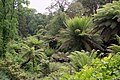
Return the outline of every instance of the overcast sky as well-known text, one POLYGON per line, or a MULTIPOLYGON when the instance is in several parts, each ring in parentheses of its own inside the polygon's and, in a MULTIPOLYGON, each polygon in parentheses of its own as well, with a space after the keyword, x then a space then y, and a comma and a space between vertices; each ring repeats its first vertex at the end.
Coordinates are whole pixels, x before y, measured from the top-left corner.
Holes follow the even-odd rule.
MULTIPOLYGON (((45 8, 49 6, 50 6, 51 2, 55 1, 53 0, 29 0, 30 2, 29 8, 34 8, 40 13, 45 13, 49 11, 45 10, 45 8)), ((70 0, 70 1, 71 1, 72 0, 70 0)))
POLYGON ((44 9, 49 6, 51 4, 51 0, 29 0, 30 2, 29 8, 35 8, 38 12, 43 13, 44 13, 48 11, 44 9))

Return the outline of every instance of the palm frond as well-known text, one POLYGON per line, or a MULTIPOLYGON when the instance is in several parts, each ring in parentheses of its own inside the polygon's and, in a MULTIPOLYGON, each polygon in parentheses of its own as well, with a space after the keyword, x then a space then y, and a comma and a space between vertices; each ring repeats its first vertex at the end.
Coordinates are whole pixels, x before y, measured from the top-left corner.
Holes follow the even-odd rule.
POLYGON ((79 69, 83 67, 85 65, 90 63, 90 58, 85 54, 87 53, 83 52, 75 51, 76 52, 72 52, 72 53, 69 57, 71 61, 71 65, 77 70, 75 71, 79 71, 79 69))
POLYGON ((108 47, 108 51, 113 52, 111 53, 116 53, 120 52, 120 46, 115 44, 112 44, 112 45, 108 47))
MULTIPOLYGON (((73 18, 66 21, 67 27, 70 31, 71 34, 76 34, 76 30, 80 30, 77 32, 81 33, 85 31, 91 27, 93 26, 92 19, 93 18, 89 17, 84 16, 80 18, 78 17, 73 18)), ((77 35, 78 35, 78 34, 77 33, 77 35)))
MULTIPOLYGON (((94 20, 90 17, 84 16, 83 17, 79 18, 81 17, 77 17, 67 20, 66 23, 68 34, 70 39, 69 40, 64 42, 63 44, 59 49, 60 49, 64 46, 63 45, 67 46, 66 44, 69 43, 69 49, 72 50, 79 50, 84 49, 88 51, 91 51, 93 49, 99 49, 103 51, 105 50, 100 46, 102 45, 96 42, 96 41, 92 39, 94 35, 91 36, 90 34, 90 30, 92 29, 94 24, 93 24, 92 20, 94 20)), ((65 46, 64 50, 66 48, 65 46)))

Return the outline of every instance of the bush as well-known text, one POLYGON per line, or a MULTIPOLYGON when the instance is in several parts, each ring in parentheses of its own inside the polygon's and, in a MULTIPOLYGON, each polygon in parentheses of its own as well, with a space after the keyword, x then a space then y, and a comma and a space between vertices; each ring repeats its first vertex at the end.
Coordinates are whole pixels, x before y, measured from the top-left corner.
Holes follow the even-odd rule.
POLYGON ((71 75, 63 75, 65 76, 60 79, 63 80, 119 80, 120 78, 120 52, 118 53, 117 54, 113 56, 110 54, 109 56, 102 59, 101 60, 97 58, 98 59, 93 59, 91 66, 85 65, 81 71, 76 73, 77 74, 71 75))
POLYGON ((55 52, 55 50, 51 48, 47 48, 46 50, 45 48, 45 54, 48 56, 46 57, 51 57, 55 52))
POLYGON ((72 52, 70 56, 69 57, 71 61, 72 62, 70 62, 73 68, 77 71, 79 71, 80 68, 84 68, 82 67, 86 65, 86 64, 90 64, 92 62, 92 58, 93 59, 96 57, 97 51, 92 50, 92 52, 91 53, 83 51, 79 52, 79 51, 72 52))

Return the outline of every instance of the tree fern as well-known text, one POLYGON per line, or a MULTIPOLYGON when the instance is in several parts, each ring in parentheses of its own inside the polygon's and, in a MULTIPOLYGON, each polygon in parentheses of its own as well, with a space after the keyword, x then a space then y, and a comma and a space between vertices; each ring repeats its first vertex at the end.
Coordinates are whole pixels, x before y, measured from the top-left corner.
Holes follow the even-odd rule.
POLYGON ((80 17, 76 17, 72 19, 70 19, 66 21, 67 27, 69 29, 71 34, 76 35, 74 34, 78 35, 84 32, 87 32, 85 31, 91 27, 93 27, 92 20, 92 18, 90 17, 86 17, 78 18, 80 17), (79 33, 77 34, 74 32, 78 29, 79 29, 79 33))
POLYGON ((70 49, 68 50, 73 50, 71 49, 76 50, 80 50, 84 49, 88 51, 91 51, 93 49, 98 49, 104 51, 104 50, 101 46, 101 45, 97 43, 98 42, 93 39, 93 36, 90 35, 90 31, 93 27, 92 18, 90 17, 85 17, 85 16, 80 18, 78 17, 77 17, 70 19, 66 21, 67 31, 67 35, 68 33, 69 39, 67 41, 66 40, 64 44, 63 42, 63 46, 62 44, 59 50, 63 50, 61 49, 63 48, 65 44, 70 46, 69 47, 70 49))
POLYGON ((94 15, 94 22, 96 25, 96 26, 93 31, 96 32, 100 31, 98 32, 100 32, 102 37, 105 42, 107 42, 111 37, 111 36, 116 34, 120 35, 119 31, 120 33, 120 25, 119 27, 120 23, 120 9, 119 4, 120 6, 120 0, 118 1, 113 1, 113 3, 109 3, 103 6, 104 7, 97 10, 97 14, 94 15))

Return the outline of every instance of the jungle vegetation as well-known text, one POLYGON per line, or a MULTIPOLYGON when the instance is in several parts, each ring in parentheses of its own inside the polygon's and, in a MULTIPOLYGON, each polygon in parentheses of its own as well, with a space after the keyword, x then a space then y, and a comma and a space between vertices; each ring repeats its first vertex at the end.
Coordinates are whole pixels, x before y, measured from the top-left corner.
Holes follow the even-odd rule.
POLYGON ((0 0, 0 80, 120 80, 120 0, 73 0, 71 3, 66 0, 55 0, 54 3, 46 8, 49 12, 49 15, 45 14, 39 13, 34 9, 28 7, 30 3, 29 0, 0 0), (52 9, 56 9, 53 13, 52 9))

